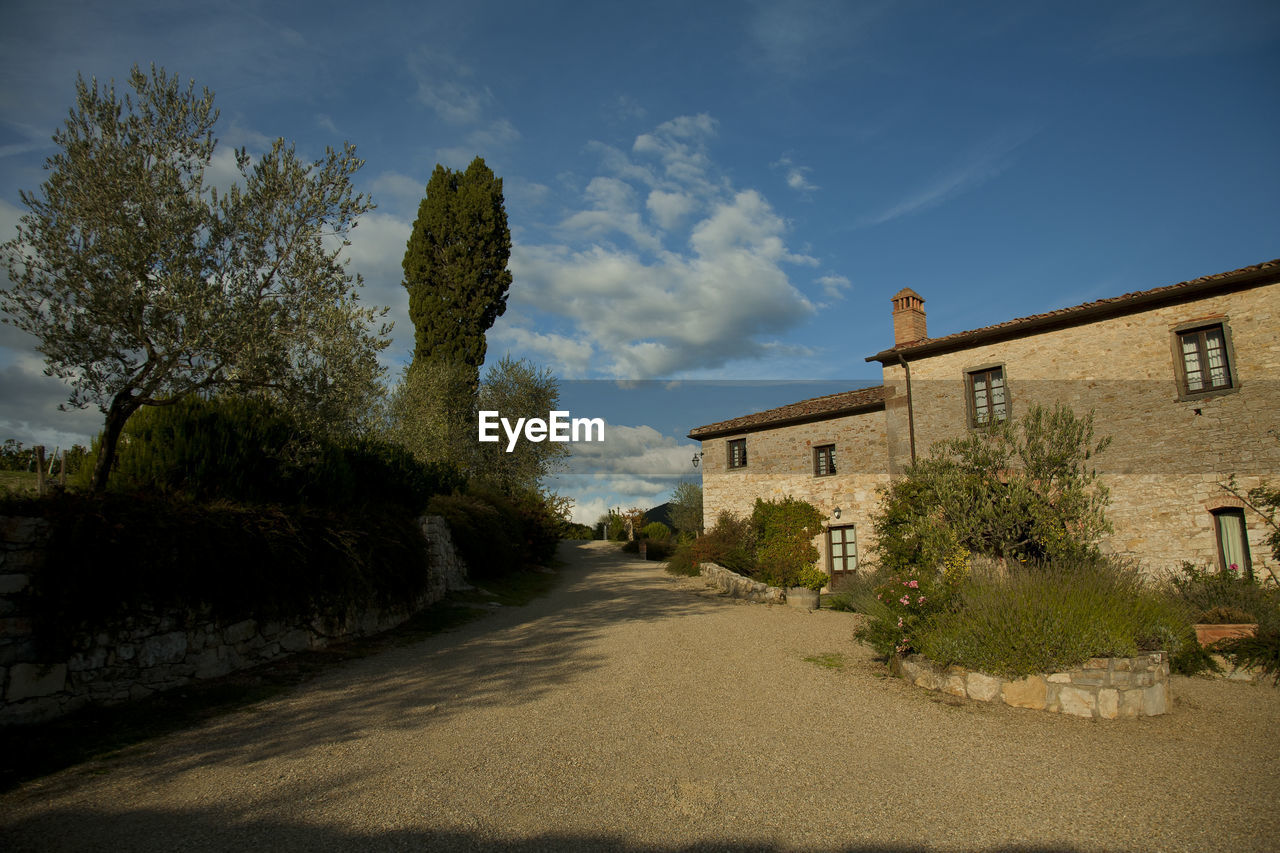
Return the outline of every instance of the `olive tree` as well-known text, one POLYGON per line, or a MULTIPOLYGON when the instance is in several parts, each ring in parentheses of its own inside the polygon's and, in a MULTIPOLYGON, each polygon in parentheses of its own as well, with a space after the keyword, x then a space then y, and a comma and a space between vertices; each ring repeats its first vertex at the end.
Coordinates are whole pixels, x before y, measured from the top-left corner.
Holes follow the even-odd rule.
POLYGON ((24 207, 15 238, 0 246, 12 285, 0 294, 5 321, 34 335, 46 360, 46 372, 70 383, 72 406, 98 405, 107 418, 91 486, 105 488, 119 436, 128 418, 141 407, 171 404, 194 392, 234 391, 268 394, 308 419, 339 429, 354 423, 380 391, 377 352, 386 346, 388 327, 373 328, 385 312, 358 305, 359 277, 350 275, 339 257, 357 217, 373 207, 366 197, 354 194, 350 178, 362 165, 350 143, 314 162, 305 162, 281 138, 256 162, 243 148, 234 153, 238 182, 222 193, 207 180, 216 147, 213 95, 152 66, 149 75, 135 66, 128 80, 133 95, 118 96, 115 86, 77 78, 75 107, 53 138, 59 150, 46 161, 47 179, 37 192, 20 194, 24 207))

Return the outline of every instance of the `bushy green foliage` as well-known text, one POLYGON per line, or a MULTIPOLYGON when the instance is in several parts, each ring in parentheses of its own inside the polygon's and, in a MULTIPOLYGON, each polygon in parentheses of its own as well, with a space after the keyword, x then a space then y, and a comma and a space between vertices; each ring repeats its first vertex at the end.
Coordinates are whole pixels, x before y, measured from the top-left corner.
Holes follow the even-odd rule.
POLYGON ((668 561, 667 570, 672 573, 691 576, 698 575, 700 563, 713 562, 739 574, 751 575, 756 569, 755 549, 756 545, 754 529, 750 519, 740 518, 727 511, 722 511, 711 529, 698 539, 681 541, 668 561))
MULTIPOLYGON (((172 406, 144 408, 131 417, 122 434, 112 486, 115 490, 183 496, 199 501, 216 499, 257 503, 302 503, 320 506, 347 507, 355 505, 395 504, 419 512, 434 494, 457 487, 460 478, 451 468, 420 463, 399 446, 368 440, 354 440, 344 444, 309 432, 271 403, 259 398, 190 396, 172 406)), ((73 482, 86 487, 94 465, 84 464, 73 482)))
POLYGON ((411 513, 350 507, 341 511, 302 507, 199 504, 188 500, 137 494, 92 495, 69 493, 48 498, 6 501, 4 513, 43 517, 52 523, 47 561, 41 571, 32 575, 32 606, 41 646, 50 661, 72 647, 77 636, 116 628, 132 617, 158 611, 212 617, 226 623, 248 618, 271 621, 316 615, 339 616, 367 604, 407 606, 424 590, 428 565, 423 539, 411 513))
POLYGON ((1197 645, 1189 612, 1147 583, 1136 570, 1112 561, 1091 560, 1012 568, 1005 572, 974 572, 961 583, 949 605, 918 623, 909 638, 910 648, 941 664, 954 664, 1006 677, 1020 677, 1035 673, 1059 671, 1080 667, 1089 657, 1131 656, 1143 651, 1164 650, 1175 656, 1189 646, 1197 645))
POLYGON ((34 461, 34 454, 32 448, 24 448, 22 442, 11 438, 6 440, 0 448, 0 470, 13 471, 30 471, 34 461))
POLYGON ((1280 626, 1272 625, 1266 626, 1260 625, 1254 636, 1229 638, 1214 644, 1214 650, 1224 655, 1235 668, 1259 668, 1262 677, 1272 677, 1274 686, 1280 687, 1280 626))
MULTIPOLYGON (((34 471, 35 455, 34 447, 24 447, 22 442, 12 438, 5 440, 0 449, 0 471, 34 471)), ((51 456, 46 456, 46 465, 52 464, 53 477, 58 475, 64 462, 69 476, 77 473, 82 466, 89 450, 81 445, 75 445, 62 451, 57 457, 53 457, 54 449, 46 448, 51 456)))
POLYGON ((445 517, 458 552, 467 565, 470 577, 476 580, 497 577, 532 566, 545 565, 554 557, 563 519, 559 517, 544 496, 533 493, 511 498, 492 491, 475 489, 468 492, 434 496, 428 505, 428 513, 445 517))
POLYGON ((789 496, 779 501, 767 501, 757 498, 751 519, 756 547, 754 575, 767 584, 784 588, 800 585, 801 573, 813 567, 820 554, 811 540, 823 531, 823 516, 813 505, 789 496))
POLYGON ((894 570, 940 564, 955 541, 972 552, 993 557, 1042 562, 1087 559, 1097 556, 1096 541, 1112 529, 1104 516, 1109 494, 1087 462, 1106 447, 1110 439, 1095 440, 1092 413, 1080 418, 1061 405, 1050 410, 1034 405, 1020 421, 998 423, 955 440, 938 443, 902 477, 882 492, 882 502, 874 520, 877 555, 880 564, 894 570))
POLYGON ((741 518, 728 511, 721 512, 712 528, 699 538, 681 540, 668 561, 667 570, 674 574, 697 575, 700 563, 712 562, 737 573, 779 587, 804 586, 819 589, 829 578, 814 567, 819 555, 811 540, 822 531, 823 517, 817 509, 803 500, 788 497, 777 501, 756 500, 751 518, 741 518))
POLYGON ((1187 605, 1196 623, 1224 622, 1226 611, 1248 618, 1238 618, 1233 621, 1258 623, 1280 628, 1280 588, 1274 582, 1265 584, 1247 576, 1237 569, 1209 570, 1184 561, 1179 571, 1170 577, 1168 586, 1171 596, 1187 605))
POLYGON ((627 553, 639 554, 642 543, 646 551, 646 559, 656 561, 663 561, 669 559, 677 547, 665 540, 657 539, 652 540, 639 537, 624 544, 622 550, 627 553))
POLYGON ((671 529, 665 524, 659 521, 649 523, 644 526, 641 532, 643 538, 659 542, 665 542, 671 537, 671 529))
POLYGON ((593 540, 595 537, 595 532, 592 527, 584 524, 571 522, 565 522, 561 527, 560 535, 562 539, 569 540, 593 540))

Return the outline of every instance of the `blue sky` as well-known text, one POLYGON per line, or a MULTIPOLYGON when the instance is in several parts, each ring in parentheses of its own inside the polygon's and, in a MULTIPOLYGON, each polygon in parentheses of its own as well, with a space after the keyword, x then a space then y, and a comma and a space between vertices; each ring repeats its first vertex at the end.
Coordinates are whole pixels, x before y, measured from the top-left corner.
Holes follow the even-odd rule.
MULTIPOLYGON (((906 2, 400 3, 7 3, 0 17, 0 238, 8 238, 20 212, 18 190, 38 187, 51 136, 73 101, 75 74, 123 80, 132 64, 155 62, 214 91, 221 111, 219 163, 227 167, 233 146, 260 151, 277 135, 295 141, 305 156, 350 139, 367 162, 356 181, 379 204, 352 236, 351 265, 366 279, 366 301, 391 307, 397 324, 387 363, 394 373, 413 345, 399 262, 426 181, 436 162, 461 169, 478 153, 504 180, 514 247, 509 310, 489 334, 490 354, 530 358, 565 379, 825 380, 816 384, 742 384, 718 409, 709 394, 617 398, 603 381, 574 385, 573 415, 606 417, 618 430, 611 463, 561 480, 588 521, 608 505, 659 504, 676 476, 693 476, 688 428, 879 378, 864 357, 892 344, 888 297, 905 285, 923 294, 934 336, 1280 257, 1280 7, 1273 2, 981 3, 906 2)), ((64 445, 97 432, 100 413, 55 411, 66 390, 44 376, 32 339, 0 326, 0 437, 64 445)))

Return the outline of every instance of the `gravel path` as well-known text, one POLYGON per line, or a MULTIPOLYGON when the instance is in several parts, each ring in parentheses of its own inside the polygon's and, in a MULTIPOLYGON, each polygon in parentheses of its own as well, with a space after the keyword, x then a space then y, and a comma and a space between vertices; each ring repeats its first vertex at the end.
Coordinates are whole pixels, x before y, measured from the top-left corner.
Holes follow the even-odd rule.
POLYGON ((1280 690, 1223 681, 1175 679, 1175 713, 1142 720, 1099 722, 948 699, 897 682, 850 639, 855 616, 735 603, 594 543, 564 548, 564 576, 552 596, 429 639, 336 667, 291 694, 32 783, 0 799, 0 850, 414 850, 698 849, 1275 851, 1280 845, 1280 690), (804 660, 838 654, 835 668, 804 660))

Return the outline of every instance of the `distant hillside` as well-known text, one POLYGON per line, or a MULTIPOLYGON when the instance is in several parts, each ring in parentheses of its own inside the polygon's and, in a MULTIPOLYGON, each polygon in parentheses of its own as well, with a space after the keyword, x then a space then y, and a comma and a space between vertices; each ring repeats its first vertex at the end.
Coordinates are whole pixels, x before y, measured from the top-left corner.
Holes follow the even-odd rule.
POLYGON ((668 502, 645 511, 645 516, 646 524, 657 521, 663 523, 669 528, 674 529, 670 515, 670 503, 668 502))

